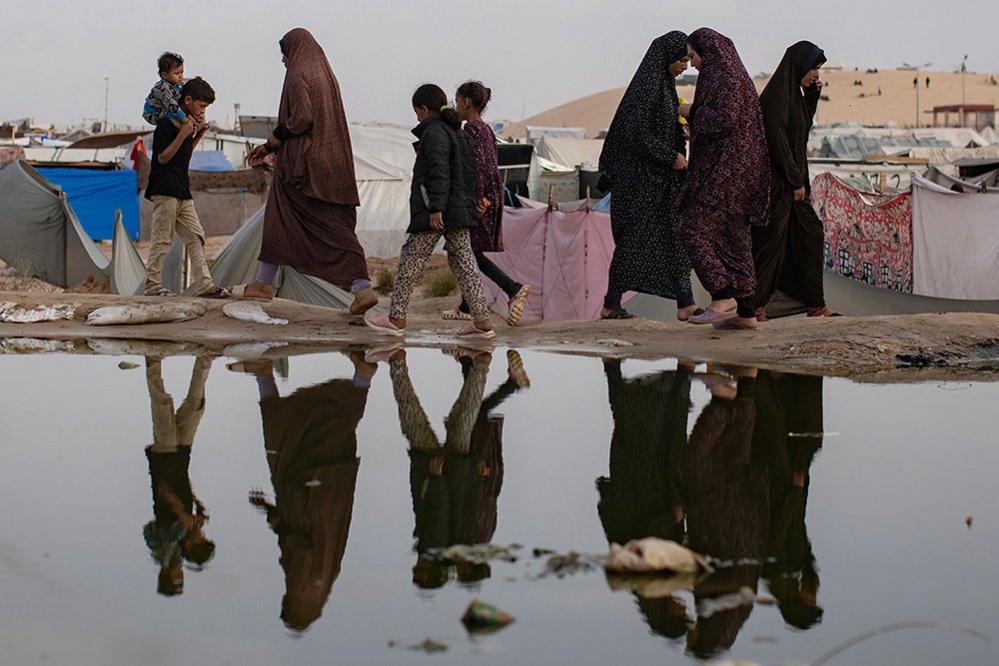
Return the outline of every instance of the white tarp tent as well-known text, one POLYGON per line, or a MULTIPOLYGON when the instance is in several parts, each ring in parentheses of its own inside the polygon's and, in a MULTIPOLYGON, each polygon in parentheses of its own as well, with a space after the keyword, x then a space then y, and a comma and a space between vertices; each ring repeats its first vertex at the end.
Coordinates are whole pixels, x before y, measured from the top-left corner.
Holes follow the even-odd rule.
POLYGON ((546 136, 536 145, 536 151, 539 156, 552 162, 572 168, 587 165, 595 168, 598 166, 600 154, 604 143, 602 139, 583 139, 550 137, 546 136))
POLYGON ((367 255, 384 258, 397 256, 404 241, 409 221, 409 198, 415 154, 412 143, 416 140, 409 130, 392 126, 349 125, 354 157, 355 171, 361 204, 358 210, 356 233, 367 255))
POLYGON ((999 299, 999 197, 995 191, 977 192, 973 183, 968 183, 964 193, 954 191, 918 174, 912 178, 913 196, 912 221, 913 247, 913 293, 940 298, 986 300, 999 299))

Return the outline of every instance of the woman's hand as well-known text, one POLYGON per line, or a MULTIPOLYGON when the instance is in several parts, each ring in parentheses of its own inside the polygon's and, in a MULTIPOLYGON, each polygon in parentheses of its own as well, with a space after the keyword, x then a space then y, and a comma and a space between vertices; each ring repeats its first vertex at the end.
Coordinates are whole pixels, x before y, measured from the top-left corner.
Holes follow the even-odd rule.
POLYGON ((806 200, 806 187, 802 187, 794 190, 794 202, 800 202, 806 200))
POLYGON ((688 162, 684 155, 678 153, 673 165, 673 170, 685 170, 688 166, 688 162))
POLYGON ((430 225, 433 230, 438 231, 443 231, 445 228, 442 212, 435 212, 430 214, 430 225))
POLYGON ((251 166, 258 164, 265 158, 268 153, 268 151, 265 145, 262 144, 255 147, 249 154, 247 158, 247 163, 251 166))
POLYGON ((481 217, 491 205, 491 202, 488 198, 484 197, 476 204, 476 213, 481 217))

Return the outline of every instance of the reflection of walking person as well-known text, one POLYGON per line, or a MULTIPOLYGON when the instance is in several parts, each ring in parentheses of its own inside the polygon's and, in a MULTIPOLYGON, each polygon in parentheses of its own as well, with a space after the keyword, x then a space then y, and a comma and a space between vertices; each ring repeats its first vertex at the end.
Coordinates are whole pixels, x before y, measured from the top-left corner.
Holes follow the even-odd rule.
MULTIPOLYGON (((417 562, 413 569, 413 582, 421 588, 436 588, 445 584, 450 576, 447 564, 427 556, 429 550, 459 544, 478 544, 491 542, 497 523, 497 502, 503 479, 502 438, 503 416, 492 414, 509 396, 530 385, 519 354, 511 350, 508 354, 508 379, 487 397, 483 397, 491 356, 485 352, 459 350, 455 355, 461 366, 463 382, 458 398, 445 421, 446 435, 443 444, 436 436, 414 390, 409 375, 404 351, 400 350, 391 356, 390 369, 402 430, 410 445, 410 479, 415 519, 417 562)), ((479 581, 491 574, 488 564, 458 563, 455 575, 463 582, 479 581)))
POLYGON ((354 365, 354 378, 334 379, 323 384, 298 390, 290 396, 280 397, 270 360, 232 365, 232 369, 254 374, 258 384, 265 449, 275 495, 273 504, 258 490, 250 492, 250 502, 266 514, 268 523, 278 537, 286 588, 281 607, 281 617, 287 627, 302 632, 320 617, 340 570, 348 539, 358 466, 356 429, 365 411, 369 385, 377 367, 365 363, 360 352, 351 352, 349 356, 354 365))
POLYGON ((205 507, 194 494, 190 484, 189 471, 192 445, 205 408, 205 386, 213 360, 206 356, 196 359, 187 396, 178 410, 174 411, 173 399, 165 389, 162 377, 161 358, 146 357, 146 376, 151 406, 154 442, 146 450, 152 489, 154 518, 143 529, 144 537, 152 555, 160 566, 158 593, 169 596, 182 593, 184 581, 183 560, 202 566, 214 555, 215 544, 204 535, 203 529, 208 517, 205 507))

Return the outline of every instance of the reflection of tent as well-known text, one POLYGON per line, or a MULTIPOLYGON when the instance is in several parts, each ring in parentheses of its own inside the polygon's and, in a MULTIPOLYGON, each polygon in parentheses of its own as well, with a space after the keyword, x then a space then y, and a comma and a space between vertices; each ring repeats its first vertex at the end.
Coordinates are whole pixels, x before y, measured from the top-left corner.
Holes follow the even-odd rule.
MULTIPOLYGON (((227 287, 253 282, 256 276, 263 231, 264 208, 256 212, 220 251, 211 269, 213 279, 217 285, 227 287)), ((334 308, 348 307, 353 300, 353 295, 320 279, 304 275, 289 267, 281 267, 276 282, 276 296, 308 304, 334 308)))
POLYGON ((140 225, 138 185, 136 172, 132 170, 103 170, 68 168, 38 168, 37 172, 49 182, 63 190, 86 232, 94 239, 111 239, 114 231, 115 210, 122 210, 125 226, 132 238, 137 238, 140 225))
MULTIPOLYGON (((592 320, 598 317, 606 290, 608 270, 614 247, 608 214, 585 210, 569 213, 550 211, 546 208, 506 208, 504 212, 503 231, 504 252, 488 255, 495 263, 517 281, 531 285, 533 290, 525 312, 525 320, 592 320)), ((496 312, 506 315, 507 296, 492 283, 484 281, 491 306, 496 312)))

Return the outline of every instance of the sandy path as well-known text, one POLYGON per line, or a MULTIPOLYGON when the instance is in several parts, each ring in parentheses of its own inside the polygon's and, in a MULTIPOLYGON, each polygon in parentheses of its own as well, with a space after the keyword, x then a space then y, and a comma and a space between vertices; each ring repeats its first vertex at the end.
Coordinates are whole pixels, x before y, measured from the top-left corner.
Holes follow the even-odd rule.
MULTIPOLYGON (((643 357, 673 356, 868 379, 961 377, 999 380, 999 314, 934 314, 883 317, 812 319, 797 317, 771 321, 755 332, 719 332, 709 328, 639 319, 609 322, 560 322, 529 325, 513 329, 499 323, 496 344, 575 353, 643 357)), ((0 324, 0 337, 9 351, 19 348, 10 338, 28 338, 75 341, 61 348, 68 351, 90 350, 85 338, 156 342, 164 354, 197 352, 234 353, 232 345, 242 354, 260 352, 245 348, 248 343, 281 342, 280 354, 303 353, 333 346, 391 344, 395 340, 374 333, 338 312, 279 299, 265 307, 270 314, 290 320, 285 327, 242 322, 223 316, 221 301, 199 301, 209 308, 205 316, 190 322, 106 327, 87 326, 82 319, 98 306, 116 303, 164 302, 160 299, 87 294, 21 294, 0 292, 0 301, 14 301, 27 306, 70 302, 80 304, 75 320, 30 324, 0 324)), ((426 299, 418 303, 410 320, 406 344, 414 346, 455 345, 454 325, 434 315, 454 299, 426 299)))

